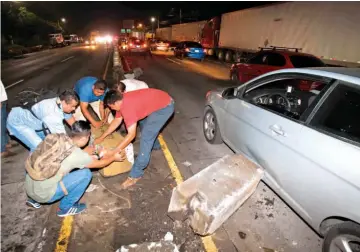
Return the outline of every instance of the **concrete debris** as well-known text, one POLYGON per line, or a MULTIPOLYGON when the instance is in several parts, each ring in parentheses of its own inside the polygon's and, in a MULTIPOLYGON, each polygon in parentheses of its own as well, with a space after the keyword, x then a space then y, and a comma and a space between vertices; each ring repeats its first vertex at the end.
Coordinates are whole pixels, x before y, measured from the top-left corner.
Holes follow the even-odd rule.
POLYGON ((119 249, 115 252, 141 252, 145 251, 156 252, 179 252, 179 250, 177 246, 173 243, 173 239, 174 239, 173 235, 171 232, 167 232, 165 236, 161 241, 157 242, 145 242, 140 244, 136 244, 124 245, 119 249))
POLYGON ((202 235, 207 235, 211 234, 225 222, 254 192, 263 175, 263 170, 245 157, 239 154, 225 156, 177 186, 173 191, 167 214, 173 219, 181 220, 188 219, 195 233, 202 235))
POLYGON ((182 163, 184 166, 188 167, 192 165, 193 164, 188 161, 186 161, 182 163))
POLYGON ((87 193, 90 192, 94 191, 95 190, 99 187, 98 185, 90 184, 86 191, 87 193))

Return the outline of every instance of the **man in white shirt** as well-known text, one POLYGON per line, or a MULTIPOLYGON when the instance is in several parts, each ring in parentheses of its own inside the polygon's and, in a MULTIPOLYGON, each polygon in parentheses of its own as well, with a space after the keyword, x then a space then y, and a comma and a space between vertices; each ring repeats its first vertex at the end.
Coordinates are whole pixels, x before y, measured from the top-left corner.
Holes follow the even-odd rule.
POLYGON ((133 79, 124 79, 120 81, 113 85, 111 89, 122 93, 127 92, 129 92, 142 89, 149 88, 147 84, 144 82, 139 80, 133 79))
POLYGON ((63 122, 64 119, 70 126, 75 122, 75 119, 71 113, 75 110, 79 103, 79 96, 72 90, 67 90, 61 93, 59 97, 43 100, 33 105, 30 110, 19 107, 14 107, 10 112, 7 121, 7 128, 10 134, 14 136, 29 148, 31 152, 35 150, 37 146, 45 137, 45 128, 47 128, 50 133, 66 133, 66 131, 63 122))

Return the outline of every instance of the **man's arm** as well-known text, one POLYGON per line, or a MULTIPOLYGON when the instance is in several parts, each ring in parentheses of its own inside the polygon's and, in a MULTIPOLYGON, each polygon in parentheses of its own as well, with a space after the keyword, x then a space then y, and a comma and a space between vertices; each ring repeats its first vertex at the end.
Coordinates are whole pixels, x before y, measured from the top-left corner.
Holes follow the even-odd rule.
POLYGON ((106 137, 112 133, 119 127, 122 122, 123 118, 121 117, 117 118, 114 118, 114 119, 110 124, 107 130, 98 138, 93 142, 96 144, 98 144, 103 141, 106 137))
POLYGON ((118 145, 114 151, 116 153, 118 153, 125 149, 133 140, 136 137, 137 123, 135 123, 128 128, 127 129, 128 133, 122 142, 118 145))
POLYGON ((122 155, 118 154, 112 156, 98 160, 94 160, 89 164, 85 166, 90 169, 97 168, 102 168, 110 164, 115 161, 120 162, 125 160, 125 159, 122 155))
POLYGON ((65 120, 69 126, 71 126, 75 123, 76 119, 75 120, 74 116, 70 117, 69 119, 65 119, 65 120))
POLYGON ((59 133, 66 133, 66 131, 63 122, 63 118, 56 116, 49 115, 49 116, 44 117, 42 121, 44 121, 43 122, 52 134, 59 133))
POLYGON ((99 109, 101 120, 102 121, 104 122, 105 116, 105 108, 104 103, 105 102, 101 101, 100 100, 99 109))
POLYGON ((96 121, 91 115, 88 109, 88 107, 89 103, 85 102, 80 102, 80 107, 81 111, 86 119, 91 123, 91 125, 95 127, 95 128, 99 128, 101 126, 101 122, 96 121))

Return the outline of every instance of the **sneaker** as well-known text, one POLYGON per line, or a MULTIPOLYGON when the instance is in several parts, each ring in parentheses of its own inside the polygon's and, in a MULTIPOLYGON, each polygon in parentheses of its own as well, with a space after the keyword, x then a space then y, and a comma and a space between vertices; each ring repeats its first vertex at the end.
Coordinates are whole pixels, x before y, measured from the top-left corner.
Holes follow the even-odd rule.
POLYGON ((41 208, 41 204, 32 199, 29 198, 26 202, 27 205, 34 208, 38 209, 41 208))
POLYGON ((86 204, 82 203, 77 203, 79 204, 74 204, 71 208, 66 211, 64 211, 60 209, 57 211, 57 215, 60 217, 64 217, 74 215, 79 214, 84 211, 87 207, 86 208, 86 204))

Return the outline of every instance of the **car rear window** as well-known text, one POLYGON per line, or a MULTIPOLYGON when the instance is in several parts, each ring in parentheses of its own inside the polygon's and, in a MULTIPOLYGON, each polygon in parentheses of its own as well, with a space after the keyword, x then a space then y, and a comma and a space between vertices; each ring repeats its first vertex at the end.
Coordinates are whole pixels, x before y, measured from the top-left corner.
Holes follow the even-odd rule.
POLYGON ((186 42, 186 46, 189 48, 202 48, 201 44, 194 42, 186 42))
POLYGON ((144 42, 141 40, 136 40, 135 39, 134 44, 139 45, 143 44, 144 42))
POLYGON ((295 68, 299 68, 316 67, 322 67, 326 66, 322 61, 315 57, 299 55, 292 55, 294 56, 290 56, 290 60, 295 68))

